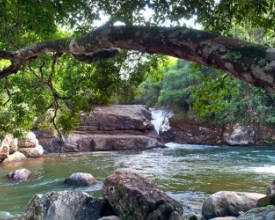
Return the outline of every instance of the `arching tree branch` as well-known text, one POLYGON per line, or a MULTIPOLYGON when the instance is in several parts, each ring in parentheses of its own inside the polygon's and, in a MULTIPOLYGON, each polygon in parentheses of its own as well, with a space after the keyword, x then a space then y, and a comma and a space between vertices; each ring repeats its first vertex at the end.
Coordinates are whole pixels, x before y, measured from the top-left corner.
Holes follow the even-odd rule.
POLYGON ((1 58, 11 60, 12 65, 0 72, 0 79, 10 74, 17 72, 22 64, 27 60, 41 53, 53 52, 73 54, 76 59, 89 63, 103 59, 107 59, 117 55, 118 50, 113 48, 118 48, 130 50, 135 50, 146 53, 164 54, 195 62, 221 70, 229 74, 246 82, 265 89, 269 91, 275 92, 275 49, 261 46, 259 45, 206 32, 182 27, 172 27, 174 28, 162 27, 128 26, 117 26, 107 25, 79 38, 69 38, 30 45, 20 50, 13 52, 4 52, 0 53, 1 58))

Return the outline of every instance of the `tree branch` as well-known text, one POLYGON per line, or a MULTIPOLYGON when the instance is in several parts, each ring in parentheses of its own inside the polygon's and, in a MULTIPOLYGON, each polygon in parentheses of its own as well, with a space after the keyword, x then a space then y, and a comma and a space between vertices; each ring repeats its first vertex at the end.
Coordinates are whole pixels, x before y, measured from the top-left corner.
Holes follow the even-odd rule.
POLYGON ((168 55, 187 60, 192 61, 221 70, 243 81, 265 89, 269 91, 275 92, 275 49, 261 46, 259 45, 206 32, 182 27, 172 27, 174 28, 162 27, 132 26, 118 26, 106 25, 79 38, 69 38, 33 44, 15 52, 4 52, 0 53, 0 58, 12 60, 11 66, 5 69, 0 72, 0 79, 10 74, 17 72, 22 64, 27 60, 42 53, 52 52, 63 53, 70 53, 77 59, 83 62, 89 63, 103 59, 107 59, 117 55, 118 51, 116 48, 139 51, 145 53, 152 53, 168 55))

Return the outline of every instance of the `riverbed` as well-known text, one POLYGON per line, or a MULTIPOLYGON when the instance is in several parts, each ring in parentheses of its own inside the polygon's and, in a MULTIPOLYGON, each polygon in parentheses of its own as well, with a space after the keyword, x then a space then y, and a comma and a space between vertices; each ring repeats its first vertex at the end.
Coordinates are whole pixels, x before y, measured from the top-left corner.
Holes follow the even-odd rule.
POLYGON ((265 193, 266 187, 275 177, 275 147, 241 147, 194 145, 182 145, 173 143, 169 143, 167 148, 161 148, 146 150, 118 151, 99 152, 72 154, 51 154, 38 158, 30 158, 23 162, 0 165, 0 191, 1 195, 0 204, 0 216, 9 216, 19 214, 23 212, 29 200, 36 194, 59 190, 77 190, 84 191, 96 197, 101 197, 101 191, 102 183, 107 176, 117 169, 126 169, 133 170, 142 174, 153 180, 159 187, 170 195, 181 202, 184 208, 185 212, 194 211, 198 211, 204 199, 211 194, 223 190, 247 192, 265 193), (92 174, 100 183, 96 185, 87 187, 74 187, 63 184, 64 179, 74 172, 87 172, 92 174), (7 179, 5 175, 11 171, 20 168, 26 168, 33 172, 30 180, 22 182, 14 182, 7 179))

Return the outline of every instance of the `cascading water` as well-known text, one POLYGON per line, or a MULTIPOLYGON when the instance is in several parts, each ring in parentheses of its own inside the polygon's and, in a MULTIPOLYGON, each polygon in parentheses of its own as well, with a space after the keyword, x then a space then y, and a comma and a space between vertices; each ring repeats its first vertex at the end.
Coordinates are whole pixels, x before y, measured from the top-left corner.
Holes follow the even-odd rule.
POLYGON ((152 119, 151 122, 154 126, 154 127, 158 134, 161 132, 162 132, 166 131, 170 129, 169 120, 169 118, 173 116, 173 114, 170 110, 164 109, 157 109, 151 108, 150 111, 151 111, 151 115, 152 119))

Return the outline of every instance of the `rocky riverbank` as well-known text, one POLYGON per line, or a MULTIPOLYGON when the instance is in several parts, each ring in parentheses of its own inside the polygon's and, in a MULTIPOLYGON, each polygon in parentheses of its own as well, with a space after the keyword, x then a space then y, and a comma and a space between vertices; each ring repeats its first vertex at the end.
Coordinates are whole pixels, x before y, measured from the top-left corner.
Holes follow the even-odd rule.
MULTIPOLYGON (((222 220, 252 220, 275 219, 275 209, 274 202, 271 198, 275 198, 274 189, 274 181, 268 188, 268 195, 251 193, 246 193, 223 191, 215 193, 205 200, 203 204, 201 213, 184 213, 182 204, 158 188, 156 184, 149 179, 134 171, 120 170, 116 170, 104 180, 102 190, 102 198, 95 198, 85 193, 78 191, 56 191, 35 195, 28 204, 24 213, 20 216, 6 219, 13 220, 82 220, 90 219, 99 220, 119 220, 123 219, 152 220, 207 220, 211 219, 222 220), (261 203, 264 199, 265 203, 261 203)), ((97 184, 97 182, 90 173, 75 173, 65 180, 63 184, 71 184, 81 186, 86 185, 97 184)))
POLYGON ((113 105, 109 106, 101 106, 95 107, 93 114, 91 116, 81 115, 81 121, 77 127, 68 135, 62 140, 51 132, 47 131, 43 131, 36 129, 33 130, 37 138, 44 149, 45 153, 83 152, 116 150, 147 149, 158 147, 164 147, 164 145, 161 141, 161 139, 155 130, 153 125, 151 122, 151 112, 145 106, 139 105, 113 105))
POLYGON ((170 142, 174 142, 182 144, 216 145, 241 146, 273 146, 275 143, 275 129, 274 125, 262 125, 256 124, 246 125, 236 124, 218 125, 201 123, 192 121, 182 120, 177 119, 170 109, 162 109, 163 113, 162 125, 159 133, 162 139, 165 143, 170 142))

